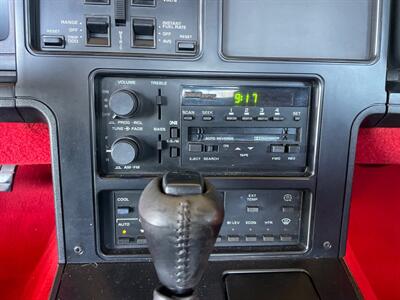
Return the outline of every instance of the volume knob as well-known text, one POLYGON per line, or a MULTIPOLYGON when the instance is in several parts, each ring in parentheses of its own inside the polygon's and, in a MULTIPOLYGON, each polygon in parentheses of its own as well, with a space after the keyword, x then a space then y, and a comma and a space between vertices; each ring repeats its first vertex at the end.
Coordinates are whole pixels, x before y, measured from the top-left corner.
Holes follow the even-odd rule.
POLYGON ((139 154, 139 148, 137 142, 131 138, 123 138, 114 142, 111 148, 111 156, 114 162, 119 165, 126 165, 131 163, 135 161, 137 158, 139 154))
POLYGON ((109 107, 116 115, 124 118, 132 116, 138 109, 139 105, 139 101, 138 97, 134 92, 127 90, 118 90, 111 95, 109 102, 109 107))

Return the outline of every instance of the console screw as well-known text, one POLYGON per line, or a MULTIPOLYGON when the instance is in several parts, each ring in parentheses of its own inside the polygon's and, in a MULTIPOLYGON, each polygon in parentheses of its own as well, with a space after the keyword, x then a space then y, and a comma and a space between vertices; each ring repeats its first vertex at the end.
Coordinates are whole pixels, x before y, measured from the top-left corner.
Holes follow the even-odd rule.
POLYGON ((73 249, 76 254, 81 255, 84 253, 83 248, 80 246, 75 246, 74 249, 73 249))
POLYGON ((324 249, 327 250, 328 250, 332 248, 332 244, 328 241, 325 241, 323 244, 324 249))

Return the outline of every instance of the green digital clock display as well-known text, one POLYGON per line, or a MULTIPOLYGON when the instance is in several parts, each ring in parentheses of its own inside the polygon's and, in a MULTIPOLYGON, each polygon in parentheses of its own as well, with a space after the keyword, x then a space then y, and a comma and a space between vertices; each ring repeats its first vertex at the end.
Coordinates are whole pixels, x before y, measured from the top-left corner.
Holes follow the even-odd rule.
POLYGON ((263 107, 280 107, 303 106, 307 105, 309 97, 310 87, 263 86, 247 86, 225 87, 199 87, 185 87, 182 92, 182 105, 187 106, 210 106, 263 107))
POLYGON ((254 91, 252 92, 246 92, 236 91, 233 96, 234 104, 237 106, 258 106, 259 100, 259 93, 254 91))

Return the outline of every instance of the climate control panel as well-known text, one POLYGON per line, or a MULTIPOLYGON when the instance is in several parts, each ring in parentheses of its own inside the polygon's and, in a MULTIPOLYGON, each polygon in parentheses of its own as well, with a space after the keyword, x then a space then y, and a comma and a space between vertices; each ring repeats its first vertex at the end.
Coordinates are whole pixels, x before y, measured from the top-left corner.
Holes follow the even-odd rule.
MULTIPOLYGON (((293 251, 303 251, 307 248, 310 208, 311 199, 307 191, 297 190, 227 190, 220 191, 224 198, 225 216, 223 224, 216 242, 216 252, 234 252, 239 249, 244 252, 244 247, 256 252, 293 251)), ((130 254, 145 253, 147 249, 147 244, 138 213, 138 202, 141 194, 140 190, 105 192, 100 198, 100 219, 107 230, 103 231, 100 239, 103 245, 104 254, 130 254)))
POLYGON ((246 80, 241 79, 153 77, 140 76, 136 77, 116 76, 96 76, 93 99, 95 108, 95 114, 97 169, 101 176, 126 176, 159 175, 169 170, 184 169, 193 169, 207 175, 258 175, 303 176, 312 170, 312 162, 314 147, 309 151, 309 144, 316 129, 309 124, 316 119, 316 102, 313 98, 313 83, 305 81, 284 81, 260 79, 246 80))

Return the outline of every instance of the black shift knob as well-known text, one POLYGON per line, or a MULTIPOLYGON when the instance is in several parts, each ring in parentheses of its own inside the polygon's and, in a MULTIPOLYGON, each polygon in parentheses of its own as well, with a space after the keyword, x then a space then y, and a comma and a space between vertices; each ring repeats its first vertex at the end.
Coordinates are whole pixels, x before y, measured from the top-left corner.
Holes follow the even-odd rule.
POLYGON ((212 251, 224 217, 223 198, 209 182, 205 181, 199 173, 193 172, 169 172, 162 178, 156 178, 147 185, 139 200, 139 213, 142 225, 159 279, 164 286, 176 295, 190 295, 200 280, 207 266, 209 256, 212 251))

